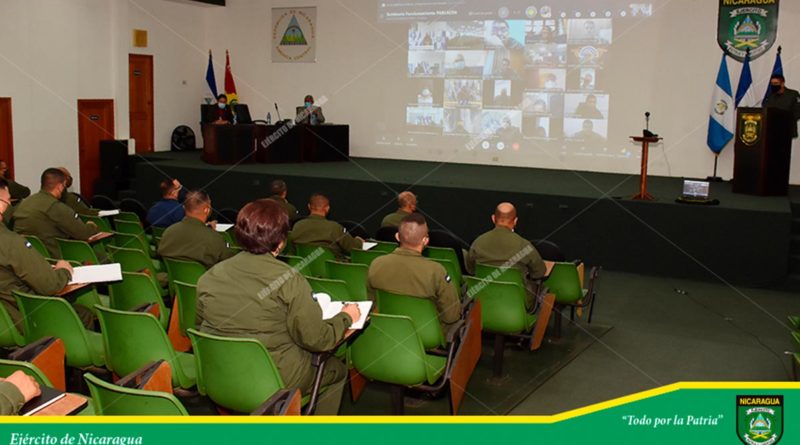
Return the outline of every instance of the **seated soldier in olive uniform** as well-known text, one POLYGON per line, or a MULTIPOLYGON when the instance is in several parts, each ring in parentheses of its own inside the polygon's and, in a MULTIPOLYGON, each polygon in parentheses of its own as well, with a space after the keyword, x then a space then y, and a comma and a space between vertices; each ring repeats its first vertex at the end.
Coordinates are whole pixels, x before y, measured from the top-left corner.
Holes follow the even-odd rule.
MULTIPOLYGON (((274 200, 264 199, 247 204, 239 213, 236 224, 236 237, 244 251, 232 258, 216 265, 199 279, 197 291, 197 324, 201 331, 223 336, 253 338, 263 343, 274 360, 286 387, 299 387, 303 394, 311 394, 316 369, 312 366, 312 354, 331 350, 343 340, 353 321, 360 319, 360 312, 357 305, 346 305, 341 313, 328 320, 323 320, 321 308, 314 298, 309 284, 304 277, 290 266, 275 257, 284 247, 289 229, 288 215, 274 200)), ((338 411, 347 372, 346 365, 336 357, 330 357, 326 363, 321 385, 329 387, 320 399, 316 414, 335 415, 338 411)))
POLYGON ((533 306, 539 286, 539 282, 544 276, 546 272, 546 267, 540 255, 534 246, 527 240, 514 232, 515 227, 518 221, 516 209, 511 203, 504 202, 497 206, 491 218, 495 225, 494 229, 479 236, 473 243, 465 260, 465 265, 469 273, 474 273, 476 263, 485 264, 495 266, 516 267, 521 271, 526 283, 526 304, 529 309, 533 306))
POLYGON ((19 369, 6 378, 0 378, 0 415, 17 415, 24 404, 41 394, 41 388, 35 379, 19 369))
POLYGON ((278 179, 271 181, 270 188, 271 195, 269 199, 275 200, 288 214, 290 221, 297 219, 300 215, 296 207, 287 200, 288 188, 285 181, 278 179))
POLYGON ((98 216, 100 210, 92 208, 84 202, 81 196, 68 190, 73 185, 73 178, 69 170, 64 167, 60 167, 59 170, 61 170, 64 174, 66 178, 66 189, 62 195, 61 201, 71 208, 80 215, 93 216, 98 216))
MULTIPOLYGON (((71 279, 72 267, 65 261, 58 261, 55 266, 51 266, 31 245, 25 238, 7 229, 4 224, 0 224, 0 301, 8 312, 16 326, 21 329, 22 318, 12 291, 18 291, 47 296, 52 295, 62 290, 71 279)), ((0 214, 2 214, 10 204, 10 195, 7 182, 0 177, 0 214)))
POLYGON ((8 188, 11 198, 12 204, 16 204, 23 199, 28 197, 31 193, 29 188, 16 182, 8 177, 9 175, 9 171, 8 166, 4 160, 0 160, 0 178, 5 179, 8 183, 8 188))
POLYGON ((415 212, 417 207, 417 197, 411 191, 404 191, 399 194, 397 199, 398 205, 398 210, 395 212, 385 216, 382 221, 381 227, 398 227, 403 219, 407 216, 415 212))
POLYGON ((159 242, 158 253, 161 257, 190 261, 195 261, 203 264, 206 268, 210 268, 219 262, 231 257, 235 254, 222 235, 213 228, 217 222, 211 221, 211 228, 206 223, 211 211, 211 200, 207 193, 200 191, 190 191, 184 201, 185 217, 182 221, 167 228, 159 242))
POLYGON ((56 238, 75 239, 85 241, 100 231, 92 222, 84 223, 77 213, 60 200, 66 189, 66 177, 59 169, 49 168, 42 173, 41 180, 41 191, 27 198, 14 209, 14 230, 20 234, 37 236, 43 242, 52 258, 60 258, 60 253, 56 238))
POLYGON ((422 257, 422 252, 428 244, 428 227, 424 217, 419 214, 411 214, 402 220, 396 237, 400 245, 393 253, 376 258, 371 264, 368 271, 368 292, 370 299, 375 300, 377 289, 401 295, 431 299, 436 305, 443 331, 448 336, 450 328, 461 318, 461 304, 458 293, 443 265, 422 257))
POLYGON ((341 224, 326 219, 330 209, 330 203, 328 198, 321 194, 313 194, 310 198, 308 206, 310 216, 296 223, 292 230, 291 239, 294 244, 317 246, 322 246, 330 249, 338 259, 344 258, 354 249, 362 249, 364 240, 359 237, 352 237, 341 224))

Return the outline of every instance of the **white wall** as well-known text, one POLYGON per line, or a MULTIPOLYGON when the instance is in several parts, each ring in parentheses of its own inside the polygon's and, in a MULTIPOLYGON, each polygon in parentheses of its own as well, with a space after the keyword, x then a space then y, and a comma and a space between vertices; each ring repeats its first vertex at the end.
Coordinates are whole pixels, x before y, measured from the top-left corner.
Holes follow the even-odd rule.
MULTIPOLYGON (((78 171, 76 99, 81 98, 113 98, 116 105, 116 137, 128 138, 127 56, 130 52, 155 55, 155 138, 157 150, 168 149, 170 131, 179 124, 191 124, 200 140, 198 106, 209 93, 204 78, 208 48, 214 51, 219 89, 224 85, 224 50, 230 49, 240 99, 250 105, 253 117, 263 117, 278 101, 286 119, 306 93, 329 98, 324 110, 329 120, 351 124, 351 154, 362 156, 481 162, 491 162, 462 152, 461 145, 420 153, 375 146, 375 114, 384 108, 402 106, 405 99, 393 96, 393 86, 405 80, 406 26, 377 23, 377 0, 229 0, 226 8, 210 7, 175 0, 3 0, 0 4, 0 95, 13 97, 16 173, 21 182, 34 186, 44 165, 63 165, 78 171), (272 6, 318 6, 318 61, 314 64, 271 64, 269 50, 272 6), (131 47, 131 31, 134 27, 149 30, 150 46, 142 51, 131 47)), ((705 144, 710 95, 721 53, 715 42, 717 1, 653 0, 657 7, 656 16, 632 27, 624 35, 615 33, 613 52, 615 70, 608 86, 612 93, 611 145, 616 148, 631 147, 624 136, 639 131, 644 109, 653 112, 651 126, 666 138, 663 148, 654 149, 650 172, 660 175, 703 177, 711 173, 713 158, 705 144)), ((784 46, 783 61, 790 87, 800 88, 800 26, 800 2, 783 1, 780 10, 779 41, 784 46)), ((758 92, 764 90, 777 46, 752 64, 758 92)), ((636 173, 637 161, 598 161, 580 168, 636 173)), ((720 157, 720 174, 731 177, 733 154, 730 146, 720 157)), ((795 149, 791 183, 800 185, 800 154, 795 149)), ((740 63, 730 63, 733 85, 739 78, 740 63)), ((497 164, 515 164, 519 161, 499 156, 497 164)), ((559 166, 532 158, 528 165, 559 166)))

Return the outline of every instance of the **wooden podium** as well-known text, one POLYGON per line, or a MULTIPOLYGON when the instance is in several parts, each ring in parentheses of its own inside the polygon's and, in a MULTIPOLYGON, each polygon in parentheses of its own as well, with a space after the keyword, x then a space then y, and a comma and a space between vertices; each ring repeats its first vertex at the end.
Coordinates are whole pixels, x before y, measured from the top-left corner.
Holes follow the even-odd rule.
POLYGON ((737 113, 737 126, 735 136, 735 151, 733 189, 733 193, 751 194, 765 196, 785 196, 788 192, 791 157, 792 133, 792 126, 796 124, 791 112, 773 108, 738 108, 737 113))
POLYGON ((641 163, 640 184, 639 192, 630 199, 636 200, 642 200, 651 201, 656 199, 647 192, 647 177, 648 163, 649 143, 656 143, 662 139, 662 138, 655 136, 630 136, 631 139, 636 142, 641 143, 642 149, 641 163))

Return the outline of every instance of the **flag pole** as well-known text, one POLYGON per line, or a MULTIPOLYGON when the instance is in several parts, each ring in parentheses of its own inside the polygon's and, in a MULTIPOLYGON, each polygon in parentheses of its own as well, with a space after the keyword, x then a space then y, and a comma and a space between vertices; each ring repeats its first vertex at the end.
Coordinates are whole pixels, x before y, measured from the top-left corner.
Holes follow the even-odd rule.
POLYGON ((725 181, 721 177, 717 176, 717 171, 719 154, 717 153, 716 153, 714 158, 714 162, 713 175, 706 178, 707 181, 712 182, 721 182, 725 181))

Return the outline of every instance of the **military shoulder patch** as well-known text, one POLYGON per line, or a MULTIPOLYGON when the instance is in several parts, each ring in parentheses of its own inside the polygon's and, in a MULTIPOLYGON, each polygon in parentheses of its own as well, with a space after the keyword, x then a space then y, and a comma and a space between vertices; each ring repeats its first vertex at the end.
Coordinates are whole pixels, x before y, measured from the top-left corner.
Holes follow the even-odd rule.
POLYGON ((30 249, 31 248, 33 247, 31 243, 27 241, 26 240, 25 247, 30 249))
POLYGON ((450 283, 451 282, 451 278, 449 274, 446 274, 445 278, 446 282, 450 283))
POLYGON ((74 219, 78 219, 79 218, 79 214, 77 213, 74 214, 74 219))

